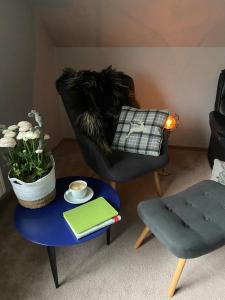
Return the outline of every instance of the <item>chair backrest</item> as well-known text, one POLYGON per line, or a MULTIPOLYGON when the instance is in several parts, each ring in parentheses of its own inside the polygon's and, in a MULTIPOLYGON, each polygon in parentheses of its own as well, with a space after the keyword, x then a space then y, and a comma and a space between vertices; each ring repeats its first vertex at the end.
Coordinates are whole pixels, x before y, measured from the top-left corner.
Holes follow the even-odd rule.
POLYGON ((222 70, 220 74, 218 82, 216 98, 215 105, 215 111, 219 112, 224 115, 225 115, 225 70, 222 70))
POLYGON ((88 137, 78 130, 76 130, 76 136, 79 143, 80 148, 83 155, 84 159, 89 167, 97 174, 101 176, 102 178, 106 178, 110 177, 110 169, 111 165, 110 163, 109 156, 105 155, 97 145, 88 137))
POLYGON ((110 67, 99 72, 93 71, 76 71, 69 69, 65 70, 58 80, 56 82, 56 88, 61 96, 68 115, 73 127, 78 126, 79 118, 86 112, 99 117, 103 131, 103 133, 109 145, 111 145, 113 139, 122 105, 134 106, 135 102, 134 95, 134 84, 132 78, 121 72, 115 71, 110 67))

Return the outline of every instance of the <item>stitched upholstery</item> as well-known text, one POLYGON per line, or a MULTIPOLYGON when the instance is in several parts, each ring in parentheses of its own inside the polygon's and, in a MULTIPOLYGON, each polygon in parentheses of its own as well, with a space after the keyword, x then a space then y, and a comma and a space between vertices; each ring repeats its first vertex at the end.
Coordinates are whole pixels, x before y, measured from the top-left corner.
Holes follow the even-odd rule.
POLYGON ((176 256, 180 258, 194 258, 208 253, 224 245, 225 243, 225 187, 218 183, 210 180, 206 180, 196 184, 189 188, 175 195, 168 197, 155 199, 142 202, 138 205, 138 213, 140 217, 145 224, 160 241, 176 256))

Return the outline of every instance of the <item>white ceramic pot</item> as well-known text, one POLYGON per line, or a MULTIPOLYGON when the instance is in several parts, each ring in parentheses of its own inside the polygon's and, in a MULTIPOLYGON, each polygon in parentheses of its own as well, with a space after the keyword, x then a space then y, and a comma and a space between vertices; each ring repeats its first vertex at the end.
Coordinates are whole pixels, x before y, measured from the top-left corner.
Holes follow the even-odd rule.
POLYGON ((38 208, 46 205, 50 202, 55 198, 55 187, 56 183, 55 174, 55 165, 54 160, 52 157, 53 165, 53 166, 50 172, 45 176, 32 183, 27 183, 20 180, 16 178, 11 178, 9 175, 8 178, 12 185, 14 191, 17 197, 20 204, 25 207, 30 208, 38 208))

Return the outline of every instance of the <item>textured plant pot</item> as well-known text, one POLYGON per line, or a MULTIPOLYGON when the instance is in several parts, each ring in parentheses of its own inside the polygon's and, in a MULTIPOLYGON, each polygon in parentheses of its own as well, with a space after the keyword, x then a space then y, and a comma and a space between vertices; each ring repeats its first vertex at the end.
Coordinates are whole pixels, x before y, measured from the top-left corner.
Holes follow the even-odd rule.
POLYGON ((54 200, 55 196, 55 187, 56 183, 55 174, 55 165, 54 160, 52 157, 53 162, 53 166, 50 172, 45 176, 32 183, 27 183, 20 180, 16 178, 11 178, 9 175, 8 178, 12 185, 14 192, 16 195, 19 203, 24 207, 33 209, 42 207, 54 200))

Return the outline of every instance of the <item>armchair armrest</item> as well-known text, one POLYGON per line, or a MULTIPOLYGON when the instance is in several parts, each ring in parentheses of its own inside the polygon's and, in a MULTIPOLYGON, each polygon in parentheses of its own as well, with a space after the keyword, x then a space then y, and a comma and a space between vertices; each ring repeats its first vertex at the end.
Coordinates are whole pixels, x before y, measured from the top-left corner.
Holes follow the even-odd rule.
POLYGON ((163 137, 161 149, 161 154, 167 153, 168 151, 168 144, 169 134, 170 134, 168 130, 166 129, 164 129, 163 133, 163 137))

